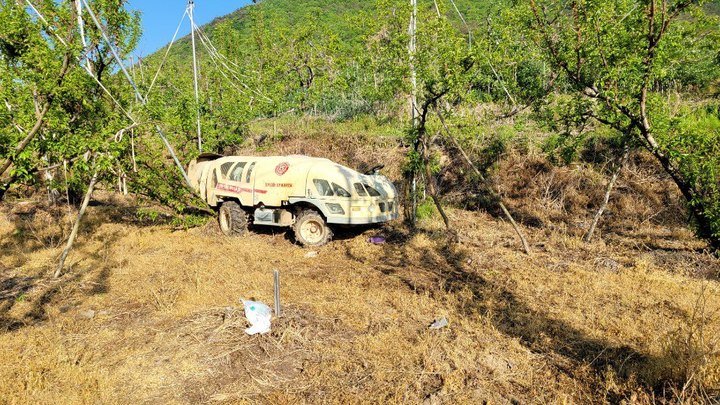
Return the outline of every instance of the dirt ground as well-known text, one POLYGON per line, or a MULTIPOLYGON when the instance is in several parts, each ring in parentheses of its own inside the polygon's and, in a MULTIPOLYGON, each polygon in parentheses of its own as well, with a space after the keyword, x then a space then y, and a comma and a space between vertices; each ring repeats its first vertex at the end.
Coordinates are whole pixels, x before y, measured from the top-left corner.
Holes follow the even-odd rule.
POLYGON ((131 207, 108 201, 91 207, 65 275, 58 280, 50 278, 61 248, 64 215, 42 211, 13 214, 11 206, 2 207, 0 226, 0 403, 291 403, 302 402, 547 403, 599 403, 702 402, 718 396, 719 381, 720 290, 718 261, 692 247, 698 244, 687 230, 664 230, 687 241, 679 248, 653 249, 599 241, 588 245, 569 235, 528 228, 535 254, 529 258, 521 252, 509 225, 487 214, 451 209, 450 217, 458 230, 459 244, 447 237, 438 218, 425 219, 414 233, 399 225, 342 232, 312 258, 283 231, 259 230, 238 238, 222 237, 215 222, 189 230, 176 230, 171 224, 143 224, 131 207), (283 313, 266 336, 247 336, 240 298, 253 298, 272 304, 274 268, 281 272, 283 313), (448 327, 432 331, 427 325, 440 316, 449 319, 448 327), (380 233, 388 239, 382 246, 368 243, 367 238, 380 233))
MULTIPOLYGON (((605 176, 592 166, 552 167, 539 154, 526 158, 508 153, 492 178, 532 244, 533 256, 523 254, 511 227, 472 188, 452 154, 438 184, 454 207, 446 209, 458 238, 448 236, 437 213, 423 218, 414 232, 397 222, 380 228, 337 231, 335 240, 311 257, 282 229, 259 229, 238 238, 222 237, 214 220, 201 227, 182 229, 131 198, 123 199, 102 191, 96 195, 61 279, 51 278, 75 212, 64 206, 50 208, 19 200, 0 207, 0 404, 151 403, 492 403, 496 404, 567 403, 718 403, 720 391, 720 263, 689 230, 679 194, 643 155, 634 156, 622 176, 592 244, 581 240, 604 189, 605 176), (283 313, 266 336, 248 336, 240 297, 273 302, 273 269, 281 272, 283 313), (450 325, 437 331, 428 328, 432 321, 445 316, 450 325), (367 243, 374 234, 386 236, 385 245, 367 243)), ((254 123, 253 132, 269 139, 249 145, 242 153, 281 154, 301 153, 324 156, 354 168, 386 162, 385 173, 399 182, 404 151, 396 146, 402 135, 394 128, 364 121, 341 124, 289 119, 254 123)))

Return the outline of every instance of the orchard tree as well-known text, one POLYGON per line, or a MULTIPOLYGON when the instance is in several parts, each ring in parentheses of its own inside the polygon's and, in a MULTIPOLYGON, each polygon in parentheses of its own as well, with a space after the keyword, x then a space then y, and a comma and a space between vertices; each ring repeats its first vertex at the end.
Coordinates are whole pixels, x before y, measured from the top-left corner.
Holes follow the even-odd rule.
POLYGON ((405 2, 379 1, 377 13, 386 17, 373 22, 371 33, 368 37, 369 60, 379 76, 375 83, 377 93, 399 97, 410 95, 410 109, 411 125, 406 138, 408 149, 406 168, 406 218, 413 222, 415 202, 423 191, 427 192, 444 220, 446 227, 450 230, 450 222, 442 207, 440 191, 436 184, 435 176, 440 169, 436 147, 442 145, 452 153, 459 152, 478 180, 484 183, 495 204, 499 205, 518 235, 526 253, 530 253, 529 245, 499 196, 485 180, 483 174, 471 160, 450 130, 444 118, 468 103, 478 102, 478 83, 490 83, 502 91, 502 97, 512 99, 499 71, 494 64, 501 56, 492 52, 499 46, 490 44, 489 38, 485 35, 470 42, 471 33, 464 19, 451 4, 439 2, 417 4, 416 23, 412 23, 413 9, 412 4, 405 2), (418 178, 425 180, 415 187, 418 178), (458 22, 463 23, 462 29, 458 29, 458 22))
MULTIPOLYGON (((702 0, 575 0, 569 1, 547 0, 530 0, 529 4, 515 10, 522 15, 529 33, 544 53, 547 61, 567 83, 568 89, 577 94, 578 108, 570 109, 573 113, 590 118, 617 131, 623 137, 622 144, 628 146, 639 145, 651 153, 683 194, 696 221, 698 235, 708 240, 714 248, 720 248, 720 195, 717 191, 718 177, 698 176, 703 169, 691 163, 676 145, 688 137, 671 124, 675 117, 662 92, 674 84, 679 92, 683 78, 709 74, 715 77, 719 73, 712 60, 716 56, 718 35, 717 19, 704 13, 702 0)), ((707 148, 690 153, 705 155, 712 162, 717 150, 707 148)))
MULTIPOLYGON (((0 116, 0 181, 0 199, 13 184, 32 182, 39 171, 51 180, 53 169, 65 166, 70 173, 69 184, 81 190, 94 169, 90 167, 90 161, 100 166, 110 167, 109 159, 115 159, 125 152, 123 145, 109 142, 117 130, 129 124, 118 108, 109 100, 97 82, 103 82, 106 89, 117 91, 116 95, 121 101, 125 98, 115 80, 111 78, 112 66, 109 48, 103 42, 97 29, 87 23, 83 28, 85 39, 81 36, 78 16, 79 0, 52 2, 39 2, 31 8, 25 2, 11 1, 0 1, 0 17, 4 21, 0 28, 0 95, 3 112, 0 116), (102 155, 94 160, 89 155, 102 155)), ((88 2, 97 14, 101 14, 108 33, 118 44, 122 56, 135 47, 139 32, 139 16, 125 11, 123 0, 100 0, 88 2)), ((103 179, 107 171, 98 176, 103 179)), ((90 20, 84 12, 84 19, 90 20)))

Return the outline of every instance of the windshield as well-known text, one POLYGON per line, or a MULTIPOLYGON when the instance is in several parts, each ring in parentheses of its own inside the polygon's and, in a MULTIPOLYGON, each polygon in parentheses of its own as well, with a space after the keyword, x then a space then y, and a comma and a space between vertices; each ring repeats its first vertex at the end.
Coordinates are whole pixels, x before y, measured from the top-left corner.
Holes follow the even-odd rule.
POLYGON ((364 185, 367 190, 367 191, 370 196, 377 197, 381 196, 381 193, 374 188, 366 184, 364 185))
POLYGON ((335 183, 332 183, 333 191, 334 189, 335 195, 336 195, 340 197, 351 197, 351 194, 344 188, 335 183))

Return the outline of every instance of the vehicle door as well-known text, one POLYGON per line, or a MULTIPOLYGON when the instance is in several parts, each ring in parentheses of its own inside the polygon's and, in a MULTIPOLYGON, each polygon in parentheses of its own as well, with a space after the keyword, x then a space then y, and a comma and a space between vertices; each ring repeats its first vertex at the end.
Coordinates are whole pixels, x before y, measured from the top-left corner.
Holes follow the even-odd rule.
POLYGON ((322 210, 333 216, 346 216, 350 211, 350 205, 351 193, 348 189, 349 184, 346 178, 339 174, 336 168, 324 168, 314 169, 309 172, 306 185, 308 197, 317 201, 316 205, 322 210))
POLYGON ((259 200, 259 196, 257 194, 255 190, 255 169, 257 161, 253 161, 249 163, 246 173, 243 177, 243 187, 242 189, 244 193, 248 193, 250 201, 253 206, 257 204, 259 200))
POLYGON ((234 194, 237 194, 243 205, 247 205, 251 203, 251 196, 248 196, 247 193, 243 193, 244 185, 243 187, 244 172, 248 162, 242 161, 236 161, 224 164, 221 173, 223 182, 227 183, 226 190, 234 194))
POLYGON ((219 175, 221 169, 221 165, 211 165, 210 170, 207 177, 206 192, 206 200, 209 205, 213 206, 217 204, 218 199, 216 193, 216 187, 220 178, 219 175))
POLYGON ((200 176, 199 189, 200 197, 204 200, 210 202, 207 198, 208 194, 207 195, 208 174, 213 166, 212 162, 207 164, 203 165, 200 176))

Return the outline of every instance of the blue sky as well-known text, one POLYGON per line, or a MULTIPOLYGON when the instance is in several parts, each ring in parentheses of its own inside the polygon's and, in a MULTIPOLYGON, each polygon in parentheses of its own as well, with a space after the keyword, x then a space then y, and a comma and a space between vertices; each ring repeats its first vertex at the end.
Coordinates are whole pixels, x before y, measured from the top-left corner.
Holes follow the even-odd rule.
MULTIPOLYGON (((135 52, 139 56, 147 56, 166 44, 170 41, 185 10, 187 4, 187 0, 160 1, 156 0, 130 0, 126 7, 128 9, 141 11, 143 33, 135 52)), ((195 0, 195 8, 194 17, 196 24, 200 26, 209 22, 215 18, 229 13, 250 3, 252 0, 195 0)), ((178 34, 178 39, 190 33, 190 24, 186 17, 178 34)))

